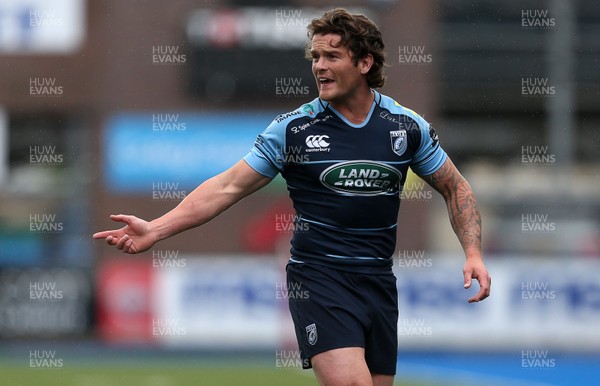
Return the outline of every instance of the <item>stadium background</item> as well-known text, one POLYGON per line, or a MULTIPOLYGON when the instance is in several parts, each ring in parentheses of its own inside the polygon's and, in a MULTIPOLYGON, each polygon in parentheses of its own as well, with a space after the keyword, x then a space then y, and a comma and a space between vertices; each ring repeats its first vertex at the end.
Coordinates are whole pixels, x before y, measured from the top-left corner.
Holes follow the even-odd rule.
POLYGON ((124 256, 91 239, 92 232, 110 227, 109 213, 130 213, 151 220, 175 205, 200 182, 231 165, 248 151, 257 135, 275 117, 317 96, 308 61, 302 60, 307 20, 335 5, 366 13, 380 25, 386 42, 388 80, 382 91, 425 116, 438 130, 443 146, 476 190, 484 221, 483 249, 493 281, 493 296, 484 303, 468 306, 462 284, 462 253, 449 225, 442 199, 412 175, 403 193, 395 265, 400 293, 398 384, 538 384, 599 384, 600 322, 599 132, 598 12, 592 1, 372 1, 335 3, 311 1, 169 1, 4 0, 0 6, 0 368, 6 385, 42 385, 315 384, 311 372, 301 372, 285 304, 287 296, 311 296, 282 284, 293 215, 281 179, 243 201, 206 226, 165 241, 141 256, 124 256))

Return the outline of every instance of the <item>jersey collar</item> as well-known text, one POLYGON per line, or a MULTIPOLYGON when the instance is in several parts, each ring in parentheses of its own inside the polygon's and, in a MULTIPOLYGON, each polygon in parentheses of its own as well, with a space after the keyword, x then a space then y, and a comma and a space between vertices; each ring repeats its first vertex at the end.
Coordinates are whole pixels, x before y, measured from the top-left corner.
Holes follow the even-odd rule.
POLYGON ((381 94, 375 90, 371 89, 374 95, 374 99, 372 105, 366 118, 360 124, 356 124, 352 123, 348 120, 339 112, 328 103, 330 102, 325 101, 320 98, 318 98, 323 108, 324 109, 328 108, 339 118, 345 123, 351 127, 356 128, 362 128, 370 121, 371 117, 376 105, 379 105, 381 100, 381 94))

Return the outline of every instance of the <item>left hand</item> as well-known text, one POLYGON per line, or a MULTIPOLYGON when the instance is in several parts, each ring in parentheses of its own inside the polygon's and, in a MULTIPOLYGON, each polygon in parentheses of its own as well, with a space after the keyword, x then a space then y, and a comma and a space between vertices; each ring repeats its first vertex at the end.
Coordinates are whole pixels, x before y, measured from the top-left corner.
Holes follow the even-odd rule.
POLYGON ((478 302, 487 298, 490 294, 491 278, 482 260, 480 259, 471 258, 466 261, 463 268, 464 280, 464 288, 467 289, 471 287, 472 279, 476 279, 478 281, 480 288, 479 292, 468 300, 469 303, 478 302))
POLYGON ((120 215, 110 215, 111 220, 125 224, 125 226, 119 229, 102 231, 98 232, 93 235, 93 239, 105 239, 108 244, 114 246, 125 253, 134 254, 146 251, 153 246, 157 239, 152 231, 151 223, 131 215, 120 215))

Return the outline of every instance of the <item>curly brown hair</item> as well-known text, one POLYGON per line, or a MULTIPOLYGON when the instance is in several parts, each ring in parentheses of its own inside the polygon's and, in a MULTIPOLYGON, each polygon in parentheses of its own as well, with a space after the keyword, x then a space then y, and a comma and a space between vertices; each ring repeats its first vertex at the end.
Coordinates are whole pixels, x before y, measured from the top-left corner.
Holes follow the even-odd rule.
POLYGON ((307 34, 309 41, 306 46, 305 55, 307 59, 311 60, 310 50, 313 37, 318 34, 338 34, 341 38, 339 46, 345 46, 349 49, 353 56, 354 65, 357 65, 359 60, 371 54, 374 60, 371 68, 367 74, 367 81, 370 88, 378 88, 383 86, 385 82, 385 77, 383 74, 383 69, 385 60, 384 47, 385 47, 381 33, 378 28, 372 21, 362 14, 351 14, 346 10, 342 8, 336 8, 326 12, 322 17, 313 19, 307 27, 308 31, 307 34))

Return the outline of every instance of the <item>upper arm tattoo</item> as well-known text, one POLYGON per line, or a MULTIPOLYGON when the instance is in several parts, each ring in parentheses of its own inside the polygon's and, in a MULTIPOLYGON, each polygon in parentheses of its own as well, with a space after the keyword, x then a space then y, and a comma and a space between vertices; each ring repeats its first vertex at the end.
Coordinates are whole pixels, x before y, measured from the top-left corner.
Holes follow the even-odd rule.
POLYGON ((481 240, 481 217, 477 205, 475 196, 469 184, 460 174, 450 159, 448 159, 437 171, 430 175, 422 177, 427 183, 443 195, 447 205, 451 224, 464 249, 475 247, 480 250, 481 240))
POLYGON ((441 167, 435 172, 429 175, 425 176, 419 176, 424 180, 431 186, 443 195, 445 196, 444 191, 446 190, 445 185, 449 182, 448 180, 453 177, 452 174, 453 165, 448 158, 441 167))

